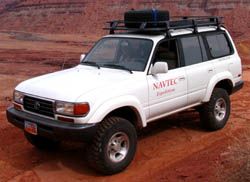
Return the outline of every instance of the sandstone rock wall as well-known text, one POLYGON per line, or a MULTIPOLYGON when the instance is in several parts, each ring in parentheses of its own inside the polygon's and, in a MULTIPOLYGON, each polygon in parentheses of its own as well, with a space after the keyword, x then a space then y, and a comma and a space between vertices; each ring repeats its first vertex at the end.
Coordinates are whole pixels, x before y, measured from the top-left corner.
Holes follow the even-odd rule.
POLYGON ((250 0, 107 0, 28 0, 0 0, 0 30, 11 30, 26 31, 50 33, 69 33, 102 34, 106 33, 101 29, 105 26, 105 22, 112 19, 121 19, 123 16, 123 12, 132 8, 151 8, 168 9, 172 16, 203 15, 217 15, 224 16, 226 25, 230 30, 234 36, 240 38, 249 36, 250 24, 250 0))

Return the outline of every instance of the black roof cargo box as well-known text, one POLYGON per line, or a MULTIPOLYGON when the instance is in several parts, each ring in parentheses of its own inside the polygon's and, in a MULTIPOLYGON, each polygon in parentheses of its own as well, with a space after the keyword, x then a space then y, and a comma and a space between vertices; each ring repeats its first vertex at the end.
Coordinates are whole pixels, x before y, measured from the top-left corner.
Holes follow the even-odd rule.
POLYGON ((166 25, 158 22, 165 21, 169 21, 169 12, 167 11, 158 10, 154 9, 150 9, 148 10, 132 10, 125 12, 124 17, 125 26, 128 28, 139 28, 143 22, 153 22, 147 24, 147 28, 158 27, 163 27, 166 25))

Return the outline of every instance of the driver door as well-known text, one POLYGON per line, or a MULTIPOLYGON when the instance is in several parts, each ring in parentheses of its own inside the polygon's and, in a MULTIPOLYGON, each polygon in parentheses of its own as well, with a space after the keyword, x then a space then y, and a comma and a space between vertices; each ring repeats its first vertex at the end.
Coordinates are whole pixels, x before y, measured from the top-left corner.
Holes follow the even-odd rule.
POLYGON ((168 63, 169 71, 163 74, 149 75, 147 77, 149 96, 149 107, 150 115, 149 121, 156 119, 182 108, 187 106, 187 81, 185 69, 182 66, 181 68, 177 52, 177 45, 175 40, 167 40, 169 41, 162 42, 156 49, 155 57, 153 63, 157 61, 166 62, 168 63))

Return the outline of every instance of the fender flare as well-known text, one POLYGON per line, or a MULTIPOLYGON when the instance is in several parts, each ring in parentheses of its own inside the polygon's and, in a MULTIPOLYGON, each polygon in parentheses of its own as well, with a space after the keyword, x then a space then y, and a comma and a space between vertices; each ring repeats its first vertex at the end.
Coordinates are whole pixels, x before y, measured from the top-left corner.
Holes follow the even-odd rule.
POLYGON ((130 107, 134 109, 140 117, 138 123, 136 123, 145 128, 146 124, 146 117, 142 107, 139 101, 133 96, 129 95, 127 96, 123 96, 116 98, 114 98, 110 99, 99 106, 91 117, 91 119, 87 122, 90 123, 97 123, 102 121, 108 114, 117 109, 124 107, 130 107))
POLYGON ((218 83, 223 80, 229 80, 231 81, 233 86, 234 86, 233 77, 231 73, 227 71, 225 72, 224 72, 217 74, 213 77, 211 78, 209 84, 208 82, 207 90, 205 96, 202 101, 203 102, 207 102, 209 101, 213 91, 217 83, 218 83))

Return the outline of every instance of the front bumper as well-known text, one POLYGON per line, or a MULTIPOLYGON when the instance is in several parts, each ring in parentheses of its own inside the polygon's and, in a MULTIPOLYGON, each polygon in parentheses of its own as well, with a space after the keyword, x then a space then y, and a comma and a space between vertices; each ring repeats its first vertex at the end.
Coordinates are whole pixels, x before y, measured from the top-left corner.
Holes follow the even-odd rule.
POLYGON ((89 141, 95 135, 97 127, 97 124, 80 124, 68 123, 51 119, 46 118, 20 111, 17 110, 12 107, 11 107, 6 110, 6 113, 8 121, 14 125, 19 128, 24 129, 24 122, 27 121, 37 124, 38 135, 48 138, 62 140, 62 139, 80 141, 89 141))

